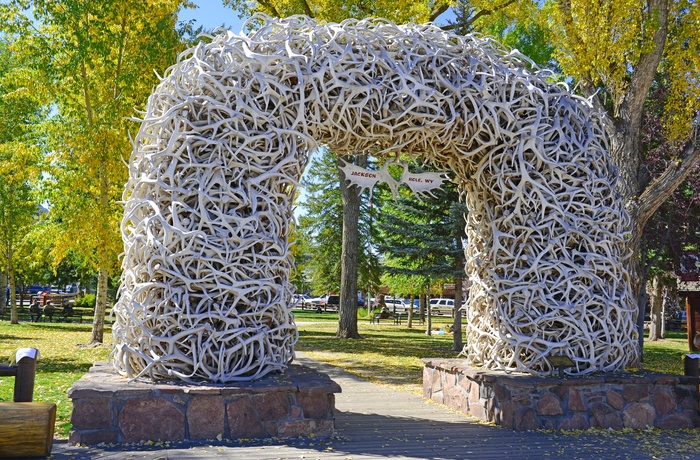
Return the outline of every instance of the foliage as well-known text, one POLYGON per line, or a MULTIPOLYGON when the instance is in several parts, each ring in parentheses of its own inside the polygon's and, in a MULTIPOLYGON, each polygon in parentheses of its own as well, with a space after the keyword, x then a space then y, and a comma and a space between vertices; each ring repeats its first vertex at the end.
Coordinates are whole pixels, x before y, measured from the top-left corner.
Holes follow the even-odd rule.
MULTIPOLYGON (((305 214, 299 218, 299 232, 303 234, 309 257, 306 267, 311 278, 312 292, 321 293, 338 292, 340 287, 342 240, 342 227, 343 209, 340 191, 338 187, 339 177, 336 154, 327 149, 322 149, 319 155, 313 157, 307 173, 301 181, 306 189, 306 196, 300 205, 305 214)), ((378 284, 378 278, 376 257, 370 248, 373 238, 370 205, 366 199, 362 201, 360 215, 360 247, 358 277, 358 286, 372 288, 378 284)))
POLYGON ((75 307, 94 308, 95 304, 96 298, 95 294, 86 294, 75 299, 74 305, 75 307))
MULTIPOLYGON (((51 203, 50 220, 45 227, 44 237, 51 242, 51 257, 55 266, 72 252, 78 254, 98 272, 98 311, 105 312, 108 275, 117 268, 117 256, 122 250, 119 226, 122 210, 118 204, 127 175, 123 161, 130 156, 131 145, 126 131, 137 127, 131 119, 135 107, 142 107, 157 80, 154 70, 164 69, 174 60, 181 44, 175 28, 176 13, 186 0, 113 0, 97 2, 78 0, 51 1, 47 0, 23 1, 15 0, 3 4, 0 11, 5 33, 12 37, 14 50, 32 56, 31 69, 38 76, 33 84, 47 90, 45 105, 52 109, 52 114, 42 126, 43 142, 46 156, 45 199, 51 203)), ((95 323, 93 341, 102 341, 103 318, 95 323)))
MULTIPOLYGON (((446 182, 438 189, 432 191, 434 196, 418 197, 410 193, 403 194, 396 202, 388 201, 384 207, 378 221, 380 236, 379 250, 383 257, 383 266, 390 275, 386 280, 394 284, 392 292, 409 295, 423 293, 429 282, 439 279, 453 280, 455 276, 459 275, 456 261, 462 259, 464 255, 462 244, 465 238, 465 206, 459 203, 459 196, 456 185, 451 182, 446 182)), ((424 172, 419 168, 415 168, 413 172, 424 172)))
POLYGON ((368 2, 360 0, 223 0, 223 4, 239 11, 241 17, 249 16, 255 12, 261 12, 274 17, 285 17, 297 14, 302 14, 322 20, 338 22, 348 18, 362 19, 368 17, 379 17, 386 18, 398 23, 434 21, 438 16, 448 8, 450 2, 438 0, 422 0, 407 2, 402 2, 394 0, 373 0, 368 2))
POLYGON ((289 241, 291 247, 291 251, 295 260, 295 269, 290 280, 295 287, 296 292, 301 293, 308 293, 310 289, 307 278, 307 265, 310 259, 311 249, 311 242, 308 234, 300 230, 296 222, 290 234, 289 241))
POLYGON ((338 292, 340 281, 340 273, 342 218, 342 206, 339 188, 335 187, 338 182, 338 174, 336 168, 336 157, 331 151, 323 149, 320 157, 313 158, 309 167, 307 175, 302 178, 302 185, 306 188, 307 196, 299 205, 306 212, 299 220, 299 230, 309 239, 312 250, 308 264, 308 268, 310 272, 312 291, 320 293, 338 292))
MULTIPOLYGON (((700 164, 698 164, 682 183, 660 207, 647 223, 643 233, 641 257, 643 270, 652 276, 658 273, 675 273, 680 265, 680 257, 684 250, 691 248, 695 249, 700 248, 700 186, 700 164)), ((670 90, 668 81, 659 77, 649 95, 643 121, 643 144, 647 172, 653 178, 658 177, 668 167, 676 161, 684 144, 669 137, 663 126, 663 109, 667 102, 670 90)))
POLYGON ((0 259, 7 275, 12 295, 11 301, 14 321, 16 321, 16 304, 14 296, 16 282, 15 269, 25 258, 22 243, 32 224, 36 222, 38 207, 34 187, 38 179, 40 158, 37 150, 32 143, 32 127, 39 121, 41 114, 38 93, 28 90, 33 74, 25 69, 22 55, 12 52, 6 40, 3 36, 0 40, 0 250, 0 259))
POLYGON ((569 2, 557 1, 555 7, 549 8, 552 31, 550 35, 555 45, 555 56, 566 74, 595 85, 604 98, 612 116, 616 117, 625 103, 636 72, 645 63, 644 59, 660 45, 663 55, 660 65, 669 81, 669 97, 664 106, 664 127, 673 139, 685 136, 691 129, 700 106, 700 83, 698 79, 700 68, 699 37, 697 33, 697 24, 700 19, 700 5, 693 1, 664 1, 642 2, 634 0, 594 2, 589 0, 576 0, 569 2))
POLYGON ((502 0, 494 2, 490 0, 457 0, 453 8, 454 18, 448 19, 446 29, 450 29, 457 34, 463 35, 476 32, 493 37, 508 47, 516 49, 536 63, 539 67, 557 67, 553 58, 553 48, 549 29, 542 26, 544 13, 537 8, 537 3, 528 1, 502 0))
MULTIPOLYGON (((57 403, 56 427, 55 437, 66 439, 71 426, 70 421, 72 405, 67 396, 67 391, 71 385, 86 373, 94 362, 107 360, 110 348, 105 346, 86 348, 75 344, 88 342, 91 334, 90 325, 69 323, 35 323, 23 322, 17 325, 12 325, 0 320, 0 363, 9 364, 13 359, 17 349, 27 347, 38 348, 41 356, 38 361, 34 395, 34 401, 57 403)), ((12 401, 14 387, 13 378, 1 378, 0 383, 0 401, 12 401)))

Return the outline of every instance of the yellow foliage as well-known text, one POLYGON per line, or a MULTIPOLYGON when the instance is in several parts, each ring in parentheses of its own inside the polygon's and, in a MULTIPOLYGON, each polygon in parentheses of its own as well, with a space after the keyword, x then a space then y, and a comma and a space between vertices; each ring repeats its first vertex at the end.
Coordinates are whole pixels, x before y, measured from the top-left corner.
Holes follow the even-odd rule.
MULTIPOLYGON (((642 0, 606 0, 602 1, 580 0, 557 0, 548 17, 549 23, 554 32, 551 36, 556 48, 555 55, 564 73, 606 89, 613 116, 617 116, 622 102, 628 91, 632 73, 639 67, 641 55, 653 51, 655 44, 655 35, 660 31, 659 10, 650 3, 642 0)), ((668 131, 675 137, 686 136, 700 107, 700 36, 697 32, 700 25, 700 7, 696 1, 683 0, 667 2, 669 10, 668 31, 661 69, 667 76, 671 84, 671 95, 666 110, 668 131)))
MULTIPOLYGON (((126 165, 132 149, 128 134, 139 127, 132 119, 136 114, 136 108, 143 107, 157 79, 154 71, 167 68, 175 59, 182 45, 175 31, 176 11, 191 3, 185 0, 107 0, 98 2, 38 0, 32 3, 31 11, 38 34, 32 28, 20 29, 13 35, 15 52, 32 54, 34 66, 31 71, 35 78, 31 85, 46 89, 46 102, 54 105, 56 114, 50 117, 43 126, 47 152, 45 167, 52 224, 46 226, 53 241, 52 256, 56 265, 71 252, 81 253, 94 266, 114 270, 118 264, 117 256, 122 250, 119 227, 122 211, 119 201, 128 175, 126 165)), ((19 21, 24 11, 14 10, 8 18, 19 21)), ((31 91, 31 87, 25 86, 17 91, 31 91)))
POLYGON ((337 22, 350 18, 382 17, 398 23, 414 22, 419 23, 429 21, 432 15, 443 6, 453 3, 449 1, 416 1, 376 0, 368 2, 361 0, 287 0, 255 1, 252 5, 236 0, 225 0, 224 3, 246 13, 257 11, 273 16, 285 17, 297 14, 305 14, 324 21, 337 22))

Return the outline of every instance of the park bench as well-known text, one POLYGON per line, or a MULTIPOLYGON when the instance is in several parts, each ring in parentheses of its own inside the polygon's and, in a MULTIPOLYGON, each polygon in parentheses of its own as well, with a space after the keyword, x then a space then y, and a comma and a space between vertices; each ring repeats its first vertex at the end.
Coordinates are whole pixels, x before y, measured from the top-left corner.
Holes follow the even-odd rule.
POLYGON ((71 313, 64 315, 61 311, 57 312, 54 316, 57 322, 77 323, 82 324, 83 316, 82 312, 74 309, 71 313))
MULTIPOLYGON (((407 321, 409 314, 407 312, 392 314, 391 312, 388 318, 380 318, 381 313, 375 313, 371 315, 369 319, 371 324, 379 324, 381 319, 388 321, 393 321, 394 324, 401 325, 403 321, 407 321)), ((413 320, 423 325, 424 321, 420 317, 420 315, 415 315, 413 320)))
POLYGON ((17 351, 16 356, 16 365, 0 365, 0 377, 15 377, 13 402, 0 402, 0 457, 45 457, 50 455, 52 447, 56 412, 56 404, 39 402, 32 402, 36 369, 36 361, 39 355, 38 349, 30 348, 24 348, 17 351))
POLYGON ((382 318, 380 313, 375 313, 370 316, 370 324, 379 324, 382 319, 386 321, 393 321, 393 323, 398 325, 402 324, 402 321, 407 321, 408 317, 408 313, 395 313, 397 314, 390 313, 388 317, 382 318))
MULTIPOLYGON (((18 317, 19 321, 30 321, 30 315, 27 309, 18 309, 18 317)), ((11 311, 10 307, 6 307, 4 310, 0 311, 0 320, 7 321, 11 320, 11 311)))
POLYGON ((402 321, 407 321, 408 319, 408 313, 398 313, 394 315, 394 323, 399 325, 402 324, 402 321))

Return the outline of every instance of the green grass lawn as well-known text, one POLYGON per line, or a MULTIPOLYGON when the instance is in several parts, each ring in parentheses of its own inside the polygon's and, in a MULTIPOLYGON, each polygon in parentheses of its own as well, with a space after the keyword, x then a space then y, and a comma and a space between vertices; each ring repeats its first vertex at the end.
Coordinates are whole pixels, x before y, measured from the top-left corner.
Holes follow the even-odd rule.
MULTIPOLYGON (((67 391, 73 383, 86 373, 94 362, 107 359, 112 347, 106 346, 91 348, 83 346, 91 340, 91 324, 53 323, 37 323, 21 322, 17 325, 12 325, 7 321, 0 321, 0 363, 9 364, 14 358, 17 348, 30 347, 37 348, 40 352, 35 383, 34 401, 57 403, 56 430, 56 437, 66 437, 70 428, 71 401, 67 396, 67 391)), ((13 401, 14 378, 0 378, 0 401, 13 401)), ((106 325, 105 334, 105 341, 111 345, 111 331, 106 325)))
MULTIPOLYGON (((453 336, 434 334, 430 336, 425 334, 425 326, 416 322, 412 329, 388 321, 371 325, 367 319, 359 319, 358 324, 361 340, 340 340, 335 338, 338 317, 336 313, 319 313, 298 310, 295 314, 300 336, 297 348, 315 358, 338 366, 377 384, 388 385, 401 390, 420 394, 422 390, 422 357, 453 357, 457 355, 452 349, 453 336)), ((17 349, 23 347, 34 347, 40 349, 41 357, 37 366, 34 401, 57 402, 56 437, 65 438, 70 428, 71 403, 66 392, 90 367, 95 361, 106 360, 110 352, 111 332, 108 325, 105 330, 105 346, 93 348, 84 346, 91 338, 91 324, 43 323, 22 322, 18 325, 11 325, 6 321, 0 321, 0 363, 10 363, 17 349)), ((678 374, 683 374, 683 356, 687 351, 686 333, 668 332, 666 340, 645 344, 645 369, 678 374)), ((0 378, 0 401, 12 401, 14 383, 12 378, 0 378)), ((448 317, 435 317, 432 330, 440 329, 451 322, 448 317)))

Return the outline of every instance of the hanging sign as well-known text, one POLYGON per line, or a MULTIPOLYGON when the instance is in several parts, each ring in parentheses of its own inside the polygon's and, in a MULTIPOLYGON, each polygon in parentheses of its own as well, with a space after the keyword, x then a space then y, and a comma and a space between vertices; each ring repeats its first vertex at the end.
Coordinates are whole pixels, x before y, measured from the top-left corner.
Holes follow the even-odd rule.
POLYGON ((351 185, 357 185, 362 191, 366 188, 370 190, 370 196, 374 186, 379 182, 386 182, 392 192, 392 196, 396 197, 396 193, 399 185, 404 184, 408 186, 415 194, 422 196, 427 194, 433 196, 430 191, 440 187, 446 180, 443 173, 409 173, 407 164, 403 163, 404 170, 401 178, 397 181, 389 174, 388 169, 389 164, 388 162, 383 165, 381 169, 376 171, 370 171, 352 164, 345 164, 339 167, 344 172, 345 178, 351 185))
POLYGON ((416 194, 420 195, 429 194, 435 196, 428 192, 432 190, 440 187, 445 180, 443 173, 435 173, 433 172, 414 174, 408 172, 408 166, 404 164, 404 172, 401 177, 400 182, 405 184, 416 194))

